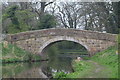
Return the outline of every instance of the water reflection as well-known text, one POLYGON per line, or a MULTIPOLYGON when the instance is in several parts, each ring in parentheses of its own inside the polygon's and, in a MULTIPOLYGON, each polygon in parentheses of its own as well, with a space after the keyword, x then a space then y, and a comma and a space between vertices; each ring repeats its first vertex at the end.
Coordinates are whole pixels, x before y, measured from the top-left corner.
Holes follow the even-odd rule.
POLYGON ((48 61, 44 61, 31 63, 17 63, 7 64, 3 64, 2 68, 3 74, 2 73, 3 78, 52 78, 52 76, 53 76, 55 72, 59 72, 70 73, 74 71, 71 64, 73 59, 74 59, 79 56, 82 57, 83 57, 86 56, 87 52, 85 49, 80 46, 79 46, 74 43, 73 42, 71 46, 68 46, 69 44, 65 42, 63 43, 56 44, 58 43, 55 44, 54 42, 54 45, 51 45, 47 46, 43 51, 41 60, 42 59, 48 59, 48 61), (76 45, 74 48, 73 45, 76 45), (66 45, 66 46, 64 45, 65 43, 66 45), (82 56, 81 55, 82 53, 82 56))
POLYGON ((67 58, 55 57, 57 58, 52 59, 54 58, 49 59, 49 61, 45 61, 32 63, 17 63, 7 64, 3 64, 2 68, 3 72, 2 74, 3 78, 48 78, 46 77, 52 78, 52 73, 61 71, 67 73, 73 72, 73 70, 71 64, 72 59, 71 58, 67 58))

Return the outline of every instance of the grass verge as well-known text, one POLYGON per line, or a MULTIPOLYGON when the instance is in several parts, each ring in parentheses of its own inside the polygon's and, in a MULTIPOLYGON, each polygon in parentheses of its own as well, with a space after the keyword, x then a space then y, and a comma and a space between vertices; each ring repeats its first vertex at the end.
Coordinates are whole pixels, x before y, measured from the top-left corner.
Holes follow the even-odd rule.
POLYGON ((11 44, 7 44, 6 48, 5 45, 2 43, 0 43, 1 46, 2 44, 2 59, 0 59, 1 62, 2 60, 2 63, 6 63, 7 61, 7 63, 14 62, 29 61, 33 61, 40 60, 40 56, 36 54, 33 54, 24 50, 20 48, 15 45, 11 44))
POLYGON ((66 78, 118 78, 118 54, 116 54, 117 49, 114 45, 113 47, 109 47, 109 48, 101 52, 97 53, 92 57, 86 60, 80 61, 73 61, 73 68, 75 71, 76 72, 66 74, 63 72, 57 72, 54 74, 54 78, 59 78, 57 79, 66 78))

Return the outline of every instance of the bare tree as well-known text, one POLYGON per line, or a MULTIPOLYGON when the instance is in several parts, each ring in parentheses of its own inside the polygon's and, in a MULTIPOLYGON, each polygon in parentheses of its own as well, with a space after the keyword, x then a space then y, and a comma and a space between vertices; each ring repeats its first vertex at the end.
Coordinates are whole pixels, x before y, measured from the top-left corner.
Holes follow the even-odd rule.
POLYGON ((84 3, 80 2, 66 2, 64 3, 60 3, 58 6, 59 11, 57 17, 58 15, 58 19, 62 24, 65 28, 81 28, 82 26, 82 29, 97 31, 103 32, 103 31, 115 33, 113 32, 117 31, 116 24, 114 17, 113 8, 112 3, 108 2, 82 2, 84 3), (116 31, 113 31, 114 30, 116 31))
POLYGON ((80 19, 82 16, 81 12, 82 14, 81 10, 81 4, 77 2, 73 2, 71 3, 65 2, 67 3, 60 3, 62 4, 58 6, 59 12, 58 13, 58 17, 61 22, 64 26, 64 27, 69 28, 77 28, 77 27, 80 23, 80 19))
POLYGON ((40 17, 44 15, 45 11, 45 8, 49 5, 53 3, 54 2, 47 2, 41 1, 39 2, 32 2, 31 1, 30 6, 33 10, 35 12, 38 14, 40 20, 40 17))

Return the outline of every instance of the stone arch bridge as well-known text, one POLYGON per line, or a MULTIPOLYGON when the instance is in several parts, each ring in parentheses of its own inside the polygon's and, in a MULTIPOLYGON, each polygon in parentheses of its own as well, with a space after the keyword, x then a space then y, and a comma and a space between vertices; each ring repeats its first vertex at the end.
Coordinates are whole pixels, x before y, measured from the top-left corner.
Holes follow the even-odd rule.
POLYGON ((92 55, 103 50, 109 48, 107 47, 112 46, 116 44, 116 35, 114 34, 104 33, 89 31, 85 30, 71 29, 42 29, 44 30, 39 30, 24 32, 13 34, 11 34, 7 35, 6 40, 10 43, 15 44, 19 47, 27 51, 31 52, 35 54, 42 54, 43 49, 45 48, 52 43, 54 43, 54 42, 63 40, 72 41, 80 44, 85 47, 88 51, 90 55, 92 55))

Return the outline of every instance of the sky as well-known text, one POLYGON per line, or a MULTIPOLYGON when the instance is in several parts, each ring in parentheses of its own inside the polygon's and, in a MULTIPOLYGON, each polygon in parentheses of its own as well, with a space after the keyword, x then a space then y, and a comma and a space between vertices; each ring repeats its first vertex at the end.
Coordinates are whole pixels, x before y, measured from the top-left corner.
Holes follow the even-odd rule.
POLYGON ((48 2, 52 1, 63 2, 103 2, 107 1, 108 2, 109 1, 116 2, 120 1, 120 0, 0 0, 0 2, 28 2, 37 1, 35 2, 39 1, 43 1, 48 2))

